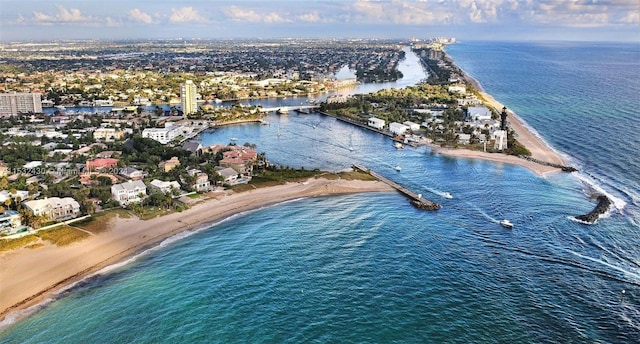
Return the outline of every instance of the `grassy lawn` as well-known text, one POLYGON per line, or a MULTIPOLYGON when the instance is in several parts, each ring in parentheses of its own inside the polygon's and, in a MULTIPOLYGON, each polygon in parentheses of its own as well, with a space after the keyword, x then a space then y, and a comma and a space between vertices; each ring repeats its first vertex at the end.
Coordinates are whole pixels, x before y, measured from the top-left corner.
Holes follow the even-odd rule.
POLYGON ((376 178, 367 173, 360 171, 352 171, 348 172, 342 172, 338 173, 339 177, 345 180, 359 180, 370 181, 374 181, 377 179, 376 178))
POLYGON ((75 242, 89 237, 89 234, 85 232, 79 230, 65 225, 46 230, 39 231, 36 235, 43 239, 48 241, 58 246, 65 246, 75 242))

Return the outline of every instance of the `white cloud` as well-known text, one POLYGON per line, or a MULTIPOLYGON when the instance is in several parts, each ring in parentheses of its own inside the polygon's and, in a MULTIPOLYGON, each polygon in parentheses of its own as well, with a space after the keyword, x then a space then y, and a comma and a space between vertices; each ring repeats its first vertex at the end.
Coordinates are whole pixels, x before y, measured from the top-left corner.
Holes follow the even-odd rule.
POLYGON ((97 18, 83 15, 79 9, 75 8, 67 9, 61 5, 56 5, 58 12, 52 15, 50 15, 40 12, 34 11, 32 19, 26 19, 21 16, 18 18, 19 22, 25 23, 29 22, 41 25, 64 24, 77 23, 83 23, 93 25, 95 25, 97 18))
POLYGON ((230 6, 223 9, 223 13, 229 18, 234 21, 240 22, 259 23, 281 23, 292 22, 292 20, 288 19, 282 15, 276 12, 271 12, 259 13, 254 10, 240 7, 233 5, 235 6, 230 6))
POLYGON ((137 8, 136 8, 128 12, 130 18, 135 21, 141 22, 147 24, 151 24, 154 22, 153 21, 152 17, 148 14, 142 11, 137 8))
POLYGON ((122 21, 118 20, 108 16, 107 18, 106 16, 106 25, 109 27, 119 27, 123 25, 122 21))
POLYGON ((313 13, 308 13, 302 14, 297 16, 297 19, 302 22, 314 23, 321 22, 321 18, 317 12, 311 12, 313 13))
POLYGON ((205 23, 209 21, 197 12, 193 7, 183 7, 179 9, 171 8, 171 15, 169 18, 169 23, 205 23))
POLYGON ((353 13, 353 22, 364 23, 387 24, 414 25, 420 25, 439 24, 449 21, 453 14, 444 6, 445 2, 413 1, 393 0, 389 2, 377 2, 362 0, 358 0, 353 3, 350 9, 353 13))

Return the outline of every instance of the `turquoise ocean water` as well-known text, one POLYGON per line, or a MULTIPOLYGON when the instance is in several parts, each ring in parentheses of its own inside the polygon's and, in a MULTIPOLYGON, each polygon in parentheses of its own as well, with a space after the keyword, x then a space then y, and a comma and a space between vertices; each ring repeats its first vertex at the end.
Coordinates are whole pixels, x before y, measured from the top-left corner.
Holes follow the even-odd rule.
POLYGON ((593 43, 517 43, 471 42, 449 46, 447 52, 491 94, 525 119, 544 139, 582 170, 577 174, 555 174, 543 178, 517 166, 434 155, 428 147, 396 150, 388 139, 320 115, 268 116, 270 126, 242 125, 224 128, 202 136, 203 144, 227 143, 231 137, 256 144, 276 164, 341 171, 358 161, 444 205, 438 212, 419 212, 397 193, 361 194, 296 200, 243 214, 182 234, 108 273, 88 279, 36 313, 0 331, 1 343, 155 343, 162 342, 317 343, 426 342, 575 343, 582 342, 627 343, 640 341, 640 176, 639 141, 640 45, 593 43), (597 191, 605 192, 617 202, 611 212, 592 226, 571 221, 572 216, 590 211, 595 206, 588 196, 597 191), (516 226, 507 231, 497 223, 508 217, 516 226))

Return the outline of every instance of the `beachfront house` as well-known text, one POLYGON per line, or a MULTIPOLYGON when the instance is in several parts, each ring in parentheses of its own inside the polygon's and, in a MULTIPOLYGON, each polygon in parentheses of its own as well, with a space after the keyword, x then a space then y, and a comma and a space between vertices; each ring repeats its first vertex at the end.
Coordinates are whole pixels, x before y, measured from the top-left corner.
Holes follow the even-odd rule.
POLYGON ((119 202, 121 206, 125 206, 131 203, 140 203, 145 196, 146 198, 146 185, 140 180, 135 180, 113 185, 111 187, 111 191, 113 199, 119 202))
POLYGON ((457 143, 462 144, 469 144, 470 142, 471 136, 470 134, 460 133, 458 136, 457 143))
POLYGON ((385 122, 383 119, 381 119, 374 117, 370 117, 368 120, 368 126, 381 130, 384 129, 386 123, 385 122))
POLYGON ((0 235, 7 235, 12 234, 19 230, 22 225, 21 221, 21 217, 18 211, 12 210, 6 210, 2 213, 0 213, 0 235))
POLYGON ((196 178, 195 179, 194 183, 191 185, 193 189, 199 192, 206 192, 210 191, 211 186, 208 175, 200 170, 196 169, 191 169, 186 172, 191 176, 196 178))
POLYGON ((492 116, 491 112, 487 107, 483 106, 472 106, 467 109, 467 120, 472 121, 486 121, 491 120, 492 116))
POLYGON ((77 217, 80 213, 80 205, 76 200, 70 197, 61 198, 55 197, 46 198, 38 200, 26 201, 22 203, 25 209, 31 214, 35 216, 46 216, 49 220, 58 221, 62 221, 77 217))
POLYGON ((223 179, 222 183, 224 184, 233 185, 237 184, 238 178, 238 172, 232 168, 216 168, 216 171, 223 179))
POLYGON ((180 184, 175 181, 162 181, 157 179, 153 179, 148 186, 148 190, 150 194, 155 193, 161 193, 165 194, 174 192, 172 190, 180 191, 180 184))

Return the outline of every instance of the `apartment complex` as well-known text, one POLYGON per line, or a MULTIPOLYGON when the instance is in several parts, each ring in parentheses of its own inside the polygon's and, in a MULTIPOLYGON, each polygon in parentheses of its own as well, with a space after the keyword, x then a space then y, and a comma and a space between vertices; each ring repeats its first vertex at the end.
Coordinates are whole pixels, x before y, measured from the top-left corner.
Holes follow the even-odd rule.
POLYGON ((196 113, 198 109, 197 106, 196 91, 196 86, 192 80, 186 80, 185 84, 181 85, 180 91, 182 111, 183 111, 184 115, 187 115, 196 113))
POLYGON ((16 115, 20 113, 41 113, 42 111, 41 95, 38 93, 14 93, 0 93, 0 116, 5 115, 16 115))

